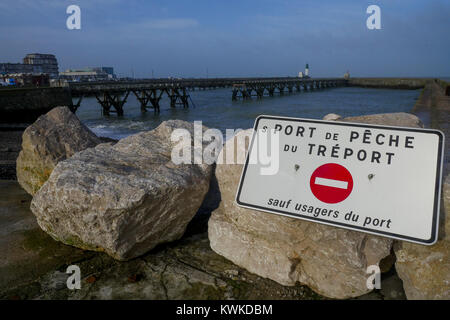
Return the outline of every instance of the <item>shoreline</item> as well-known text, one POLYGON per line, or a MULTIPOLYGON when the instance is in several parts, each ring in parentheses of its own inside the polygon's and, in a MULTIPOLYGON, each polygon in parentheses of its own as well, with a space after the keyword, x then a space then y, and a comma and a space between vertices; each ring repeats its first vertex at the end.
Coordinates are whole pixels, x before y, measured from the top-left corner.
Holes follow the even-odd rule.
MULTIPOLYGON (((76 109, 73 103, 72 98, 76 96, 76 92, 72 92, 66 87, 44 87, 40 88, 32 87, 25 87, 21 88, 2 88, 0 91, 0 111, 1 117, 0 124, 11 122, 33 122, 41 115, 46 113, 55 107, 64 105, 76 109)), ((384 77, 372 78, 363 77, 355 78, 344 78, 337 78, 342 82, 342 86, 351 87, 376 88, 408 90, 414 90, 423 88, 428 84, 435 81, 445 83, 445 81, 437 78, 401 78, 397 77, 389 78, 384 77)), ((311 78, 307 81, 320 81, 320 78, 311 78)), ((295 79, 301 79, 296 77, 291 77, 290 80, 295 79)))
MULTIPOLYGON (((427 128, 442 130, 446 136, 450 138, 450 129, 448 123, 450 123, 450 101, 444 107, 438 105, 442 95, 446 96, 444 87, 449 83, 442 80, 434 80, 431 78, 352 78, 348 81, 355 87, 360 87, 378 89, 409 90, 416 90, 419 88, 423 88, 417 100, 411 108, 409 112, 418 116, 427 128), (408 88, 401 84, 408 80, 408 88), (436 93, 441 88, 443 92, 436 93), (433 87, 429 89, 428 84, 433 87)), ((0 179, 9 180, 16 180, 16 160, 21 149, 22 137, 22 133, 31 123, 0 123, 0 179)), ((446 158, 445 162, 449 162, 450 157, 448 153, 450 149, 450 139, 446 139, 446 158)), ((107 142, 116 140, 110 138, 100 137, 107 142)))

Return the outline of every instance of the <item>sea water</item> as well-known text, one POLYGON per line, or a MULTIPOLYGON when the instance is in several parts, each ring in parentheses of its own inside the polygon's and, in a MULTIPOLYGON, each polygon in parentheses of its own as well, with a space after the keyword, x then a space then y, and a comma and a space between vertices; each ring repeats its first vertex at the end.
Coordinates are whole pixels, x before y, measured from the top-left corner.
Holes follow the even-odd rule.
POLYGON ((305 92, 297 92, 258 99, 255 97, 250 100, 243 100, 231 101, 231 88, 199 91, 190 91, 190 108, 183 109, 182 107, 170 108, 169 100, 165 95, 161 102, 161 111, 158 115, 151 109, 144 113, 141 112, 140 105, 135 96, 131 92, 124 107, 124 117, 118 117, 113 113, 109 116, 102 115, 101 108, 95 97, 85 97, 77 112, 77 116, 97 135, 119 139, 141 131, 151 130, 156 127, 163 121, 171 119, 178 119, 188 121, 202 121, 205 126, 222 130, 229 129, 245 129, 253 127, 254 120, 259 114, 319 119, 329 113, 335 113, 345 117, 380 113, 399 112, 411 112, 416 100, 420 94, 420 90, 377 89, 353 87, 338 87, 305 92))

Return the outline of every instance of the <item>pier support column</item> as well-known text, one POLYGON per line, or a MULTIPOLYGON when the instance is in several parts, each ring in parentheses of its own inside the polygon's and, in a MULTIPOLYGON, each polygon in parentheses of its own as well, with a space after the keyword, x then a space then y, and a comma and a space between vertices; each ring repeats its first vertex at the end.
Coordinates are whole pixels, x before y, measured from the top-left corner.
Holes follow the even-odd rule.
POLYGON ((154 89, 155 90, 151 90, 150 97, 150 103, 151 103, 155 113, 160 113, 160 105, 159 103, 161 99, 164 92, 164 90, 160 90, 154 89))
POLYGON ((237 100, 238 89, 234 88, 233 87, 232 94, 232 99, 233 101, 237 100))
POLYGON ((155 113, 159 113, 160 111, 159 101, 161 100, 162 95, 164 91, 157 92, 159 91, 157 89, 147 90, 143 90, 139 91, 135 90, 132 91, 138 100, 141 104, 141 111, 143 112, 147 112, 147 108, 149 108, 149 107, 153 108, 155 113), (149 104, 150 102, 151 106, 149 104))
POLYGON ((122 97, 123 93, 117 93, 113 94, 113 102, 112 104, 118 116, 123 116, 124 113, 123 108, 124 104, 125 104, 130 93, 130 91, 127 91, 122 99, 122 97))
POLYGON ((264 94, 264 92, 265 88, 263 87, 259 87, 256 89, 257 97, 259 98, 263 98, 264 94))
POLYGON ((141 104, 141 111, 143 112, 147 112, 147 108, 148 104, 150 101, 150 97, 148 93, 144 90, 140 91, 132 90, 133 93, 141 104))
POLYGON ((188 108, 189 106, 189 101, 188 103, 189 96, 186 91, 186 88, 183 87, 182 90, 182 95, 180 97, 181 101, 183 105, 183 108, 188 108))
POLYGON ((185 88, 183 87, 184 88, 180 88, 181 92, 176 88, 170 89, 170 92, 168 93, 170 100, 170 104, 171 108, 175 108, 177 104, 178 105, 182 105, 184 109, 185 108, 188 108, 189 104, 188 102, 189 96, 187 93, 185 88))
POLYGON ((97 100, 102 107, 102 111, 103 115, 110 115, 111 111, 112 113, 111 106, 115 108, 114 112, 116 112, 118 116, 123 116, 124 112, 123 110, 123 106, 126 102, 130 92, 128 91, 126 92, 124 97, 122 99, 123 92, 115 92, 111 93, 107 91, 102 92, 104 93, 96 93, 95 95, 97 100))
POLYGON ((98 102, 101 105, 102 109, 102 114, 108 116, 110 115, 111 102, 110 101, 109 96, 107 92, 99 93, 98 94, 96 91, 95 96, 98 102))
POLYGON ((170 101, 170 106, 171 108, 175 108, 176 100, 175 90, 173 88, 167 91, 170 101))
POLYGON ((84 97, 83 94, 81 94, 78 99, 78 101, 74 104, 72 100, 72 104, 68 106, 70 110, 74 113, 76 113, 77 109, 80 107, 83 97, 84 97))

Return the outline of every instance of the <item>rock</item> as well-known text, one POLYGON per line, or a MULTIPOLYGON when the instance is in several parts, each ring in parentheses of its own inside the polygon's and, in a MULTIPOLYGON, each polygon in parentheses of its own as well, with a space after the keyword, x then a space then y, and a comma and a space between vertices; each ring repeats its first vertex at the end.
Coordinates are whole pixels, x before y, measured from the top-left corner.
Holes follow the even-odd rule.
POLYGON ((391 251, 390 255, 386 256, 385 258, 380 261, 379 265, 381 273, 386 273, 388 272, 394 267, 396 258, 395 255, 393 251, 391 251))
POLYGON ((332 113, 328 114, 323 117, 323 120, 333 121, 337 120, 347 122, 353 122, 371 124, 376 124, 390 126, 413 127, 419 127, 423 128, 424 126, 420 119, 416 116, 412 114, 400 112, 400 113, 375 114, 371 115, 359 116, 342 118, 340 115, 332 113))
MULTIPOLYGON (((443 185, 443 194, 441 203, 440 226, 440 239, 434 246, 428 246, 399 241, 395 244, 394 249, 396 257, 396 261, 395 265, 397 273, 402 280, 405 292, 408 299, 450 299, 450 245, 449 241, 450 227, 449 217, 450 213, 450 177, 447 175, 443 185)), ((419 118, 414 115, 405 113, 395 113, 393 114, 384 114, 346 118, 342 121, 362 122, 367 123, 409 127, 424 127, 419 118)))
POLYGON ((447 175, 443 183, 443 192, 441 204, 441 219, 438 242, 431 246, 427 246, 405 242, 396 243, 394 247, 397 260, 395 265, 398 275, 402 280, 406 295, 408 299, 417 299, 450 300, 450 198, 450 175, 447 175))
POLYGON ((334 121, 342 119, 342 117, 340 115, 332 113, 330 113, 326 115, 323 118, 323 120, 332 121, 334 121))
MULTIPOLYGON (((283 285, 291 286, 299 282, 307 285, 319 294, 333 298, 346 298, 359 296, 368 292, 366 285, 367 276, 366 267, 373 264, 378 264, 381 259, 389 255, 392 244, 392 240, 314 223, 238 207, 234 200, 243 165, 217 164, 216 175, 221 193, 222 200, 218 209, 214 211, 209 221, 208 230, 211 248, 216 252, 243 268, 260 276, 271 279, 283 285)), ((252 131, 248 130, 237 134, 236 139, 252 131)), ((221 152, 225 152, 230 147, 231 139, 221 152)), ((242 148, 236 151, 241 153, 247 151, 242 148)))
POLYGON ((440 224, 439 235, 441 239, 444 238, 450 241, 450 163, 447 163, 447 168, 444 172, 444 176, 442 184, 442 189, 440 217, 440 224))
POLYGON ((402 280, 405 292, 408 299, 415 300, 433 299, 434 300, 450 300, 450 242, 447 240, 443 240, 430 247, 404 242, 397 243, 394 247, 397 259, 396 266, 397 273, 402 280))
POLYGON ((77 152, 101 143, 101 140, 85 126, 78 119, 67 107, 56 107, 46 114, 41 116, 31 125, 24 132, 22 138, 22 149, 17 160, 17 178, 21 186, 29 193, 33 195, 38 191, 48 178, 57 163, 70 157, 77 152))
MULTIPOLYGON (((318 293, 331 298, 347 298, 360 296, 370 291, 366 286, 367 277, 366 270, 369 265, 378 265, 382 259, 390 255, 393 240, 386 238, 276 215, 239 207, 235 203, 235 196, 243 165, 217 164, 216 173, 222 200, 218 209, 214 211, 209 221, 208 231, 211 247, 214 251, 253 273, 273 280, 281 284, 290 286, 298 282, 305 284, 318 293)), ((389 115, 378 115, 348 118, 342 120, 393 125, 408 125, 418 126, 419 119, 412 115, 402 113, 389 115)), ((230 147, 231 140, 226 143, 221 152, 226 154, 226 149, 230 147)), ((247 135, 252 131, 248 131, 238 133, 235 140, 241 135, 247 135)), ((246 147, 241 146, 237 153, 246 153, 246 147)))
MULTIPOLYGON (((56 166, 47 182, 34 196, 31 207, 41 228, 54 238, 64 243, 81 248, 105 252, 118 260, 127 260, 143 254, 159 244, 179 239, 199 208, 208 190, 211 174, 211 166, 206 164, 185 164, 175 165, 171 159, 171 153, 175 143, 171 141, 171 133, 177 128, 183 128, 193 132, 193 125, 183 121, 166 121, 154 130, 133 135, 125 138, 113 145, 108 143, 84 150, 61 162, 56 166)), ((175 145, 191 147, 194 139, 188 138, 175 145)))
MULTIPOLYGON (((450 219, 448 218, 450 214, 450 178, 447 173, 443 186, 443 194, 441 203, 440 226, 440 239, 434 246, 428 246, 410 243, 409 242, 397 241, 394 247, 396 257, 396 261, 395 265, 397 273, 402 280, 405 293, 408 299, 450 299, 450 241, 449 237, 450 231, 450 219)), ((364 122, 368 123, 410 127, 424 127, 419 118, 414 115, 405 113, 395 113, 393 114, 383 114, 368 116, 345 118, 344 121, 364 122)))
POLYGON ((383 300, 405 300, 406 298, 401 279, 395 273, 390 275, 381 280, 381 293, 383 297, 383 300))
POLYGON ((424 126, 420 119, 416 116, 412 114, 400 112, 401 113, 393 113, 379 114, 360 116, 353 117, 349 117, 342 119, 342 121, 349 122, 356 122, 370 124, 376 124, 380 125, 393 126, 423 128, 424 126))
POLYGON ((392 271, 386 274, 382 274, 381 279, 381 286, 380 290, 375 290, 368 293, 353 299, 358 300, 406 300, 405 291, 404 293, 402 282, 396 273, 392 271))

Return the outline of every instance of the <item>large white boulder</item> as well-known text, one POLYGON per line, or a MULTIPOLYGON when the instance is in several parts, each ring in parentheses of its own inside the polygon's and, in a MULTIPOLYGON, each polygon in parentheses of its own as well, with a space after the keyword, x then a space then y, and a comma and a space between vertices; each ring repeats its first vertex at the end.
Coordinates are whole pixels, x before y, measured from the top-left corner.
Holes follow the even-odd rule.
POLYGON ((161 243, 176 240, 182 236, 187 226, 198 210, 208 190, 211 173, 211 166, 206 164, 176 164, 172 162, 171 155, 174 145, 184 144, 190 147, 194 138, 179 142, 171 142, 171 134, 175 129, 184 128, 193 134, 193 124, 182 121, 166 121, 154 130, 133 135, 123 139, 113 145, 108 143, 84 150, 61 162, 56 166, 48 180, 35 195, 31 205, 32 210, 40 227, 54 238, 64 243, 86 249, 103 251, 119 260, 127 260, 143 254, 161 243))

